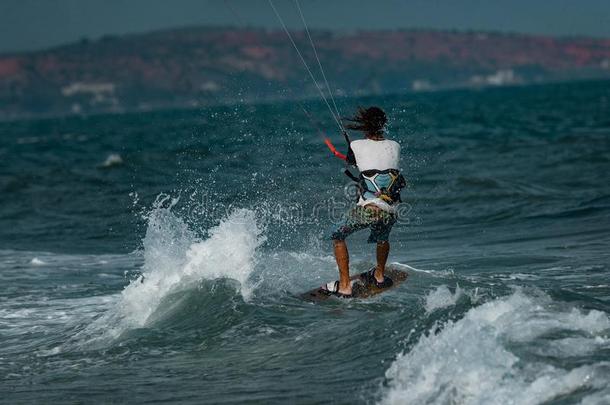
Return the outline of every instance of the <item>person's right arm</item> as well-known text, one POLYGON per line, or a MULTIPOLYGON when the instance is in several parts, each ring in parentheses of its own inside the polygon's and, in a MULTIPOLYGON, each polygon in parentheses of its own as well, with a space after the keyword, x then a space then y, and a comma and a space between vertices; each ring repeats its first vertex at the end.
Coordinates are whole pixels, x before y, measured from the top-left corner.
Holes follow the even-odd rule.
POLYGON ((348 148, 347 157, 346 161, 348 165, 356 167, 356 161, 355 156, 350 144, 348 148))

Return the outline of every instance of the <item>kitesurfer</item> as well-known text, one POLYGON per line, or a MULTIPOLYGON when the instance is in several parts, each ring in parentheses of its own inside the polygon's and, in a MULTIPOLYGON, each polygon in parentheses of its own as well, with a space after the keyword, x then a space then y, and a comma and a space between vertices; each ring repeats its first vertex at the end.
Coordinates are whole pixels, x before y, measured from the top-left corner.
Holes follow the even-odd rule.
POLYGON ((373 106, 368 108, 359 108, 356 114, 345 127, 352 130, 363 132, 365 138, 349 142, 349 149, 345 159, 349 165, 357 167, 360 173, 359 177, 351 176, 358 184, 358 201, 349 211, 346 218, 334 231, 331 236, 334 247, 334 253, 339 271, 339 279, 324 286, 329 293, 342 297, 348 298, 352 296, 352 289, 349 272, 349 256, 345 239, 354 232, 365 229, 371 229, 367 242, 376 244, 376 266, 360 276, 364 281, 379 288, 386 288, 392 285, 392 279, 383 275, 390 250, 389 234, 397 219, 396 206, 400 199, 400 190, 405 186, 405 181, 399 170, 400 146, 396 141, 384 138, 387 116, 381 108, 373 106))

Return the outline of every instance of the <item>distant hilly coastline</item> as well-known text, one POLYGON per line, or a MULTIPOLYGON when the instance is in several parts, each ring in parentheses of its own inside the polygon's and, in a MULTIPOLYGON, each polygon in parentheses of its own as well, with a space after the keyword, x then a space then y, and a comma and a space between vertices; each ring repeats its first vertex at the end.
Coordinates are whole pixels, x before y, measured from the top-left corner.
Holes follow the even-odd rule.
MULTIPOLYGON (((315 96, 317 91, 284 32, 272 30, 194 27, 125 36, 109 36, 93 41, 83 40, 77 43, 37 52, 0 55, 0 119, 12 119, 26 116, 78 114, 105 112, 140 111, 172 107, 192 107, 238 101, 261 101, 315 96)), ((420 91, 431 91, 450 88, 499 86, 599 78, 610 78, 610 39, 584 38, 560 38, 515 34, 418 30, 370 31, 342 33, 323 31, 311 31, 327 76, 336 94, 345 96, 420 91)), ((318 67, 305 32, 293 32, 296 42, 310 66, 318 67)))

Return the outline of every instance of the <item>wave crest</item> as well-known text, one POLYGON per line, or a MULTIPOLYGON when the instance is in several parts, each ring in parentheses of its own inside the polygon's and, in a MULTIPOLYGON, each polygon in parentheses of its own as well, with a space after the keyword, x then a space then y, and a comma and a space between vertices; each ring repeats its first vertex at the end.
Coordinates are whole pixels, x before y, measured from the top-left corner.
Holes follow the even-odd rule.
POLYGON ((610 363, 605 362, 582 365, 570 369, 570 356, 579 354, 560 351, 566 347, 564 340, 578 337, 579 345, 591 346, 591 350, 599 350, 609 342, 600 335, 610 329, 610 319, 603 312, 592 310, 586 314, 576 309, 569 311, 554 309, 551 300, 545 295, 530 297, 520 290, 508 297, 495 300, 469 310, 463 318, 457 321, 449 321, 441 331, 422 336, 410 352, 400 354, 385 374, 390 386, 382 401, 387 404, 418 403, 502 404, 506 403, 525 404, 539 404, 578 390, 602 391, 603 396, 610 393, 607 378, 610 369, 610 363), (556 356, 556 361, 551 366, 548 362, 536 361, 537 356, 556 356), (533 341, 543 339, 547 342, 543 349, 533 341))
POLYGON ((254 212, 246 209, 237 209, 232 212, 218 225, 208 230, 208 238, 200 239, 188 228, 187 224, 171 211, 176 202, 168 197, 157 202, 148 217, 148 226, 144 242, 144 263, 140 276, 133 280, 122 292, 116 306, 105 316, 99 319, 93 326, 98 330, 103 327, 107 338, 117 338, 126 330, 146 326, 150 321, 155 319, 155 312, 163 313, 163 302, 170 297, 180 293, 191 294, 202 280, 213 280, 223 278, 237 280, 234 284, 244 299, 248 300, 252 289, 248 284, 249 278, 255 266, 257 249, 265 240, 262 229, 258 225, 254 212))

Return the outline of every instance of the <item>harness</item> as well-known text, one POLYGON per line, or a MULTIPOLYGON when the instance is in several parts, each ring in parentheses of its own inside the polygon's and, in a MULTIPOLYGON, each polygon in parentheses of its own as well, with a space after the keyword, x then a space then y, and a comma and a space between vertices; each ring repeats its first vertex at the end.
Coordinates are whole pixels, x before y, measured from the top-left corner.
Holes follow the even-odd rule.
MULTIPOLYGON (((343 173, 357 184, 359 189, 359 195, 366 200, 374 198, 379 198, 391 205, 401 201, 400 190, 406 186, 406 181, 403 175, 397 169, 375 170, 367 170, 360 173, 358 177, 352 174, 350 170, 346 168, 343 173)), ((350 164, 355 166, 355 159, 350 148, 347 156, 337 151, 328 138, 325 137, 324 141, 329 149, 334 155, 350 164)), ((349 147, 350 142, 348 134, 345 131, 343 134, 349 147)))
POLYGON ((406 181, 397 169, 387 169, 385 170, 368 170, 361 172, 358 178, 358 183, 360 190, 360 195, 366 200, 374 198, 378 198, 390 204, 401 202, 400 190, 406 186, 406 181))

